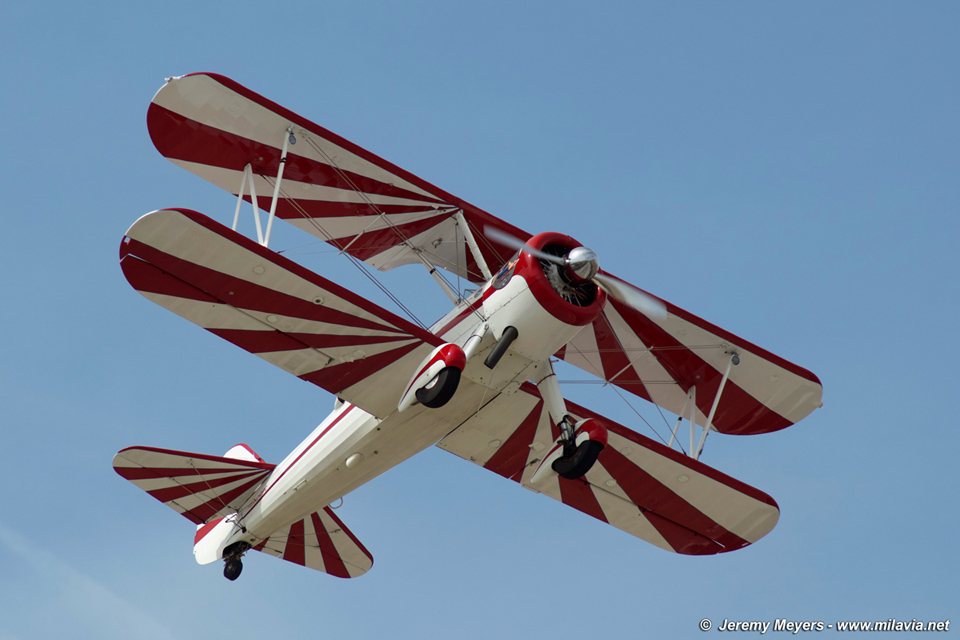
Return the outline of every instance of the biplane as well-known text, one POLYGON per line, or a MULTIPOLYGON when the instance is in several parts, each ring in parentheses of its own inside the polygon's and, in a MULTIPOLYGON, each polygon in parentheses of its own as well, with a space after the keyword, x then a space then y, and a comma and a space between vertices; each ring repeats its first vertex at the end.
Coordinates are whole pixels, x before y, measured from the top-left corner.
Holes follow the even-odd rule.
POLYGON ((343 578, 359 576, 372 567, 372 555, 331 508, 346 494, 432 445, 671 552, 700 556, 745 548, 773 530, 780 512, 772 497, 699 461, 707 434, 753 435, 785 429, 821 406, 822 387, 816 375, 600 269, 598 256, 571 237, 557 232, 530 234, 456 197, 227 78, 207 73, 168 79, 150 103, 146 121, 154 145, 169 161, 230 192, 236 199, 232 228, 189 209, 163 209, 144 215, 127 231, 120 248, 121 267, 129 283, 147 299, 337 397, 333 412, 278 465, 267 463, 243 443, 218 456, 140 446, 123 449, 112 460, 116 472, 196 524, 194 555, 201 565, 222 559, 226 578, 237 579, 245 552, 258 551, 343 578), (451 299, 452 309, 428 329, 388 311, 269 248, 273 224, 279 218, 334 246, 347 259, 383 271, 419 262, 451 299), (553 365, 560 360, 676 416, 670 443, 660 443, 564 398, 553 365), (236 232, 240 212, 249 204, 254 212, 256 239, 236 232), (474 283, 476 290, 460 293, 443 273, 474 283), (677 433, 685 420, 689 424, 690 446, 684 451, 677 433))

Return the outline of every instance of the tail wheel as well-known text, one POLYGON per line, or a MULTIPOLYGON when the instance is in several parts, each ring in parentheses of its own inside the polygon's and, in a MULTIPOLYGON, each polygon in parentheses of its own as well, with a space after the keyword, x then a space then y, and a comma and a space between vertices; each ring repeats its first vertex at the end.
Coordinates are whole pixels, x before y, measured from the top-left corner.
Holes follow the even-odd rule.
POLYGON ((242 562, 239 557, 233 557, 226 559, 223 573, 226 578, 231 581, 235 580, 240 576, 243 567, 242 562))
POLYGON ((422 404, 430 408, 438 408, 444 406, 452 397, 456 391, 459 383, 461 373, 460 369, 451 366, 442 369, 435 379, 426 386, 416 391, 416 398, 422 404))
POLYGON ((586 440, 580 444, 572 455, 559 458, 553 462, 552 467, 561 477, 568 479, 576 479, 582 477, 592 468, 604 446, 604 444, 595 440, 586 440))

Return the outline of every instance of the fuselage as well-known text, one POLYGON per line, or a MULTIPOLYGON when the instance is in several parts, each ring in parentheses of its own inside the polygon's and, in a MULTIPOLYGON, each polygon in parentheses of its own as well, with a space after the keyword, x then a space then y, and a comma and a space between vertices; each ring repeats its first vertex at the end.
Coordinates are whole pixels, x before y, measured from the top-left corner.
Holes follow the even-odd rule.
MULTIPOLYGON (((455 401, 437 410, 418 405, 380 420, 351 403, 342 403, 272 471, 259 495, 238 513, 233 534, 223 542, 224 546, 243 540, 254 546, 284 526, 344 496, 403 461, 437 442, 500 392, 516 389, 527 380, 537 381, 546 374, 550 357, 600 314, 606 297, 597 289, 587 301, 565 299, 543 264, 534 257, 521 251, 486 284, 436 322, 430 330, 446 342, 462 346, 476 333, 483 336, 475 357, 468 361, 462 375, 473 384, 462 384, 455 401), (519 336, 494 369, 484 366, 483 358, 510 325, 517 330, 519 336)), ((556 234, 540 234, 537 248, 576 244, 570 238, 556 234)))

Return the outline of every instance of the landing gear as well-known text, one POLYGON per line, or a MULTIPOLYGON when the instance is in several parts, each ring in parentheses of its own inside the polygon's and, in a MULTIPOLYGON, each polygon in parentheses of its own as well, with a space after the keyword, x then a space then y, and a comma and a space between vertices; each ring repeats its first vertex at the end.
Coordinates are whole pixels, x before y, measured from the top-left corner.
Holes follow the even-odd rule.
POLYGON ((241 558, 244 553, 251 548, 250 544, 244 541, 240 541, 232 544, 226 547, 223 552, 223 558, 225 562, 223 574, 228 580, 233 581, 239 577, 242 571, 243 567, 241 558))
POLYGON ((243 567, 241 559, 238 557, 233 557, 226 559, 223 574, 224 572, 224 577, 231 581, 235 580, 240 576, 243 567))
POLYGON ((551 467, 562 477, 568 479, 576 479, 585 475, 597 460, 606 443, 606 429, 595 420, 585 420, 576 425, 571 416, 567 414, 559 425, 561 432, 560 440, 563 444, 563 455, 552 463, 551 467), (588 439, 582 439, 578 446, 576 437, 581 430, 588 435, 588 439))
POLYGON ((585 475, 592 467, 604 447, 603 443, 593 440, 586 440, 573 450, 572 455, 559 458, 553 462, 552 467, 561 477, 568 479, 576 479, 585 475))
POLYGON ((452 397, 456 391, 460 380, 461 370, 454 366, 449 366, 442 369, 433 381, 426 386, 417 390, 415 394, 418 401, 423 405, 430 408, 439 408, 446 404, 452 397))
POLYGON ((446 343, 437 347, 425 357, 416 370, 399 401, 397 406, 398 412, 403 412, 418 402, 427 408, 438 408, 444 406, 456 392, 462 372, 466 365, 466 355, 461 347, 453 343, 446 343))

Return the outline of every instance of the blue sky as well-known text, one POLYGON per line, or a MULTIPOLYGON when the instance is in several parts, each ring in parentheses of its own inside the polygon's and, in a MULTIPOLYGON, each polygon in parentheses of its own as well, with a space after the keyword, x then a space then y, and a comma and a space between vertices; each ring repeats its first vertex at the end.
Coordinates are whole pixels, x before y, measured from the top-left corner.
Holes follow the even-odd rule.
MULTIPOLYGON (((342 637, 710 637, 696 629, 701 620, 943 620, 957 616, 956 378, 960 218, 960 7, 948 2, 598 2, 475 2, 104 3, 13 3, 0 10, 0 176, 4 211, 0 387, 3 500, 0 512, 0 639, 254 637, 305 634, 342 637), (146 107, 165 77, 199 71, 222 73, 522 229, 570 233, 599 253, 605 269, 819 374, 826 407, 787 431, 756 437, 710 437, 703 461, 774 496, 782 510, 771 535, 746 550, 707 559, 674 556, 433 448, 348 496, 339 514, 376 557, 373 571, 355 581, 340 580, 264 556, 250 557, 236 584, 192 560, 192 526, 118 477, 109 463, 118 449, 138 443, 218 454, 242 440, 276 463, 328 413, 334 399, 152 305, 128 287, 116 262, 122 233, 142 214, 161 207, 188 206, 224 222, 233 215, 233 198, 167 162, 152 147, 145 126, 146 107)), ((384 306, 390 305, 352 267, 300 232, 277 228, 272 246, 384 306)), ((447 300, 418 267, 386 273, 384 281, 429 323, 446 311, 447 300)), ((647 435, 655 436, 621 399, 592 385, 569 385, 567 396, 647 435)), ((662 435, 669 432, 658 415, 637 401, 636 407, 662 435)))

